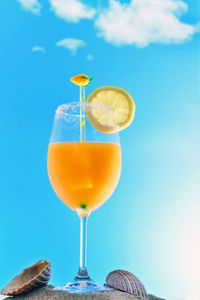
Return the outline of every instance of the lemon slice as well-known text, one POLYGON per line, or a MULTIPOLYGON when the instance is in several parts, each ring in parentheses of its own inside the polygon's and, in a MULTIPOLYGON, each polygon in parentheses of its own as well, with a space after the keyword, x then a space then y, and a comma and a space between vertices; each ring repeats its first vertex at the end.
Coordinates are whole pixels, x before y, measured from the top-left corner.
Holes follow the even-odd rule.
POLYGON ((121 88, 113 86, 104 86, 97 89, 90 94, 87 100, 87 103, 95 103, 94 108, 90 109, 86 107, 87 116, 92 125, 96 128, 104 133, 113 133, 124 129, 130 125, 134 118, 135 112, 135 104, 133 99, 130 94, 121 88), (96 105, 102 106, 102 109, 95 109, 96 105))

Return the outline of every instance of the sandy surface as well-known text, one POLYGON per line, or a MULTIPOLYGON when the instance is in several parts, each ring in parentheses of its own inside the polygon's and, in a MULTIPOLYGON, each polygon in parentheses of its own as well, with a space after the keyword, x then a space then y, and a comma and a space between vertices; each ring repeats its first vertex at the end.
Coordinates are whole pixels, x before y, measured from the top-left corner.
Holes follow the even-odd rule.
MULTIPOLYGON (((19 300, 94 300, 92 299, 99 300, 140 300, 140 298, 134 296, 129 294, 117 291, 111 292, 105 292, 86 294, 73 294, 60 291, 54 291, 52 286, 45 286, 47 287, 40 288, 29 293, 25 295, 17 296, 14 297, 14 299, 19 300)), ((9 297, 5 299, 13 299, 13 297, 9 297)))
POLYGON ((86 294, 72 294, 60 291, 54 291, 52 286, 45 286, 47 287, 40 288, 33 291, 25 295, 18 296, 12 297, 8 297, 5 299, 13 299, 13 298, 17 300, 52 300, 94 300, 92 299, 99 300, 139 300, 140 298, 134 296, 123 292, 118 291, 110 292, 105 292, 86 294))
MULTIPOLYGON (((0 296, 0 300, 5 299, 9 300, 7 299, 14 300, 12 299, 21 300, 95 300, 142 300, 141 298, 133 296, 133 295, 126 293, 118 291, 106 292, 95 293, 85 294, 73 294, 60 291, 55 291, 53 290, 53 286, 49 285, 42 288, 37 289, 27 294, 13 297, 10 297, 0 296)), ((151 295, 149 295, 144 299, 143 297, 143 300, 165 300, 151 295)))

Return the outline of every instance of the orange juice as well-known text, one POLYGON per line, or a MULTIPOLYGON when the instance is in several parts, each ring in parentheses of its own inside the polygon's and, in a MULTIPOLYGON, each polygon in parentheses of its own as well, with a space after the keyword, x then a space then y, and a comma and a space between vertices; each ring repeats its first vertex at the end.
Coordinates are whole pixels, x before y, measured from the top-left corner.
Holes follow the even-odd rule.
POLYGON ((50 143, 48 153, 48 173, 52 185, 59 198, 68 206, 73 210, 81 209, 94 210, 104 203, 111 195, 117 184, 120 176, 121 166, 121 153, 120 144, 95 142, 60 142, 56 143, 50 143))

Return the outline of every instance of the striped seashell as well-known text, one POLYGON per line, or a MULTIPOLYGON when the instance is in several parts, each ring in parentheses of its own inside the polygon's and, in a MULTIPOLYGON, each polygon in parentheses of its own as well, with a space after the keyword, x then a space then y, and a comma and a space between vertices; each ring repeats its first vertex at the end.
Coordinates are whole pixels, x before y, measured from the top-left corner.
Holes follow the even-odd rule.
POLYGON ((109 287, 132 294, 135 296, 142 297, 146 297, 147 295, 147 293, 143 285, 137 277, 133 274, 127 271, 121 270, 116 270, 109 273, 106 278, 106 283, 109 287))
POLYGON ((12 280, 6 287, 2 289, 1 294, 4 295, 12 296, 25 294, 33 290, 43 286, 47 285, 50 279, 51 275, 51 265, 49 261, 43 260, 39 260, 38 262, 29 267, 25 269, 12 280))

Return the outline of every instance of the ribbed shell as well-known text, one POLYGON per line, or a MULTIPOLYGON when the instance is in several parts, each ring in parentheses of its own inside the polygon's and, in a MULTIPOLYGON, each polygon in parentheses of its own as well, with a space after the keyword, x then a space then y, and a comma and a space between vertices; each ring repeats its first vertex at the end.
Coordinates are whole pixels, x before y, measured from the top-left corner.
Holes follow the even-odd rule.
POLYGON ((115 289, 129 293, 139 297, 146 297, 147 295, 147 293, 143 285, 139 279, 133 274, 127 271, 121 270, 116 270, 109 273, 106 278, 106 284, 111 287, 115 289))
POLYGON ((47 285, 50 279, 51 275, 51 265, 49 261, 43 260, 39 260, 38 262, 29 267, 25 269, 12 280, 6 287, 2 289, 1 294, 4 295, 13 296, 18 295, 25 294, 33 290, 43 286, 47 285))

